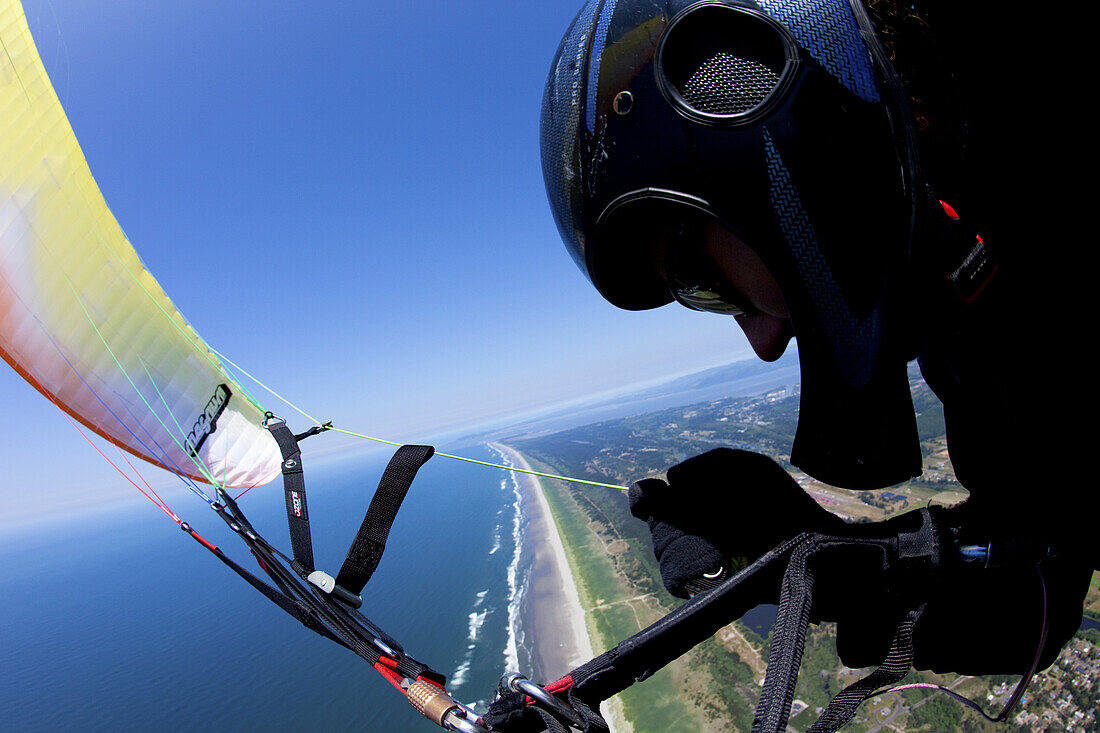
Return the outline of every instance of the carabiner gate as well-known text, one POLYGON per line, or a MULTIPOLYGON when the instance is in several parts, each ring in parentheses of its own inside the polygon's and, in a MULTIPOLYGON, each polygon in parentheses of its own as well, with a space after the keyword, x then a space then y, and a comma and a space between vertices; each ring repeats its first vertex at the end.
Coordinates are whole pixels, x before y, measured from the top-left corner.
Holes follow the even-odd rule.
POLYGON ((574 727, 583 730, 585 726, 583 720, 575 709, 540 686, 532 682, 522 674, 513 672, 505 675, 502 679, 507 688, 517 692, 521 692, 534 699, 536 703, 558 718, 563 719, 574 727))

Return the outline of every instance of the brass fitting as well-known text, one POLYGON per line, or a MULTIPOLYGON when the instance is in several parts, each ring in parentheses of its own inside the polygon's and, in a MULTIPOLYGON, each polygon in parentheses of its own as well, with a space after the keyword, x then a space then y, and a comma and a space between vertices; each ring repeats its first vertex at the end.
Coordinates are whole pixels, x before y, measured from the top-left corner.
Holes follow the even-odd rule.
POLYGON ((442 727, 446 727, 444 719, 449 712, 459 706, 444 689, 423 680, 418 680, 409 685, 406 691, 407 698, 412 707, 430 720, 442 727))

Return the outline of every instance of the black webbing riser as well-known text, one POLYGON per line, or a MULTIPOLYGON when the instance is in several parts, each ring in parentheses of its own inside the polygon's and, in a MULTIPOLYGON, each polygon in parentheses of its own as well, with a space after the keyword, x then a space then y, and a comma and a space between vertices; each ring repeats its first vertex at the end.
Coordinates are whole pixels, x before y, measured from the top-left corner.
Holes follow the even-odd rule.
POLYGON ((585 733, 598 733, 608 729, 599 712, 600 703, 673 661, 755 606, 751 590, 754 583, 768 580, 765 571, 781 563, 786 563, 776 635, 772 644, 772 655, 753 729, 754 733, 785 730, 812 607, 812 574, 809 563, 814 554, 831 546, 875 546, 885 549, 891 545, 890 538, 854 538, 805 533, 784 542, 712 590, 692 598, 650 626, 604 653, 570 672, 574 684, 568 689, 568 699, 585 721, 585 733), (789 638, 789 644, 780 644, 780 633, 789 638), (786 651, 778 651, 776 646, 787 646, 786 651))
POLYGON ((833 733, 851 720, 862 703, 881 689, 899 682, 911 669, 914 655, 913 632, 924 606, 923 604, 908 612, 893 637, 887 656, 880 666, 868 675, 846 687, 832 699, 817 721, 809 728, 807 733, 833 733))
POLYGON ((786 729, 802 657, 812 604, 813 577, 810 561, 817 550, 816 536, 811 536, 794 548, 783 578, 765 679, 754 717, 752 733, 783 733, 786 729))
MULTIPOLYGON (((345 606, 308 581, 301 582, 315 569, 299 440, 326 430, 328 425, 316 427, 296 437, 280 419, 269 416, 266 426, 276 440, 282 455, 281 466, 289 530, 294 558, 288 562, 292 572, 279 559, 282 555, 257 533, 234 500, 226 492, 218 491, 224 507, 217 512, 246 544, 277 588, 269 586, 231 560, 212 545, 207 546, 216 556, 270 600, 311 630, 340 644, 373 665, 377 665, 383 657, 391 661, 390 667, 409 679, 423 678, 443 684, 445 677, 405 653, 400 644, 354 608, 345 606), (386 651, 378 646, 379 642, 390 650, 386 651)), ((382 540, 373 561, 376 567, 393 519, 418 470, 435 453, 431 446, 402 446, 390 460, 363 524, 371 530, 366 536, 373 541, 382 540)), ((368 572, 354 592, 359 593, 369 576, 368 572)))
POLYGON ((315 569, 312 547, 309 519, 300 449, 297 439, 284 422, 269 420, 266 427, 275 439, 282 455, 281 467, 286 505, 288 524, 294 559, 295 570, 304 577, 315 569))
POLYGON ((585 733, 607 730, 606 725, 598 711, 599 704, 671 662, 714 634, 733 619, 739 618, 754 606, 753 593, 742 592, 761 581, 765 571, 784 561, 796 546, 806 541, 810 535, 806 534, 788 540, 767 553, 711 591, 693 597, 650 626, 569 673, 574 682, 568 691, 569 701, 586 722, 585 733))
POLYGON ((382 557, 390 530, 402 503, 418 471, 435 453, 432 446, 403 445, 394 453, 385 469, 362 522, 336 578, 337 585, 355 594, 360 593, 375 571, 382 557))
POLYGON ((313 609, 293 597, 285 590, 286 586, 275 575, 271 578, 279 585, 278 589, 271 587, 224 554, 221 549, 205 541, 188 528, 183 528, 195 539, 206 547, 215 557, 290 616, 296 619, 307 628, 347 648, 347 644, 333 633, 322 623, 313 609))
POLYGON ((232 561, 216 548, 215 554, 267 597, 286 611, 288 604, 295 609, 304 609, 303 613, 312 623, 308 623, 297 613, 290 613, 309 628, 326 637, 334 640, 372 663, 376 662, 379 653, 372 645, 364 644, 361 635, 352 630, 353 625, 335 618, 338 606, 331 601, 327 602, 317 597, 311 586, 307 586, 283 564, 276 552, 253 528, 234 501, 223 495, 226 506, 218 513, 243 540, 263 570, 279 588, 279 592, 267 585, 232 561))
POLYGON ((232 510, 218 512, 231 528, 236 525, 242 529, 236 532, 244 541, 263 569, 283 592, 269 586, 222 553, 220 549, 192 535, 211 550, 213 554, 266 597, 309 629, 337 643, 371 664, 376 665, 384 654, 373 642, 377 638, 393 651, 391 658, 397 671, 410 679, 425 678, 443 683, 444 676, 404 653, 400 645, 356 610, 346 608, 322 595, 320 591, 300 581, 282 562, 252 527, 234 502, 228 500, 232 510))

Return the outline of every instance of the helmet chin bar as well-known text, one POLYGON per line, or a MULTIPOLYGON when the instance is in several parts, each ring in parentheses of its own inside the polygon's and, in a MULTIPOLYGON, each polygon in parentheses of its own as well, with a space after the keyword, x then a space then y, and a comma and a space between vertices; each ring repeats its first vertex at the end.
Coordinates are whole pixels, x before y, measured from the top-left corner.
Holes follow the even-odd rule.
POLYGON ((917 430, 904 359, 881 358, 867 381, 859 386, 848 385, 836 375, 828 373, 827 358, 821 358, 817 352, 823 345, 803 336, 797 336, 800 365, 802 375, 798 426, 791 454, 791 463, 812 477, 832 485, 855 489, 876 489, 900 483, 921 474, 922 468, 920 452, 913 449, 917 444, 917 430))
MULTIPOLYGON (((865 314, 854 314, 839 287, 827 276, 828 264, 809 252, 802 258, 804 279, 817 274, 806 290, 787 299, 798 345, 801 373, 800 419, 790 462, 818 480, 848 488, 871 489, 897 484, 919 474, 922 469, 903 344, 888 344, 883 323, 902 320, 891 312, 899 304, 883 291, 865 314)), ((712 220, 732 230, 704 199, 680 192, 651 188, 628 192, 611 203, 601 215, 595 233, 602 246, 589 251, 589 266, 596 287, 607 300, 624 309, 637 310, 661 306, 671 301, 666 281, 655 273, 673 223, 696 217, 712 220), (624 277, 623 265, 635 265, 638 271, 631 277, 624 277)))

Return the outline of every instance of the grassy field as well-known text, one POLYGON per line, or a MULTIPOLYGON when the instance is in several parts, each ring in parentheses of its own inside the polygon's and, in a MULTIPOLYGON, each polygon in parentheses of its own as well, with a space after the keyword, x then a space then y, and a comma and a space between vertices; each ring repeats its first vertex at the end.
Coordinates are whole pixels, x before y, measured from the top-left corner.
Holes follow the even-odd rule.
MULTIPOLYGON (((597 655, 665 615, 675 602, 648 573, 649 583, 635 581, 644 570, 638 558, 651 557, 651 549, 634 537, 621 535, 613 522, 592 520, 593 513, 599 516, 602 508, 587 495, 587 489, 578 491, 562 482, 543 480, 544 491, 562 538, 586 615, 586 623, 597 655)), ((639 684, 635 684, 618 696, 626 719, 635 733, 646 733, 748 730, 757 694, 729 693, 731 679, 739 679, 749 686, 755 685, 753 671, 717 642, 696 649, 639 684), (715 680, 715 670, 721 670, 722 682, 715 680)), ((524 455, 537 470, 550 470, 554 468, 524 455)), ((605 499, 626 504, 626 495, 608 494, 605 499)))
POLYGON ((1100 570, 1093 575, 1089 590, 1086 596, 1084 613, 1090 618, 1100 621, 1100 570))

